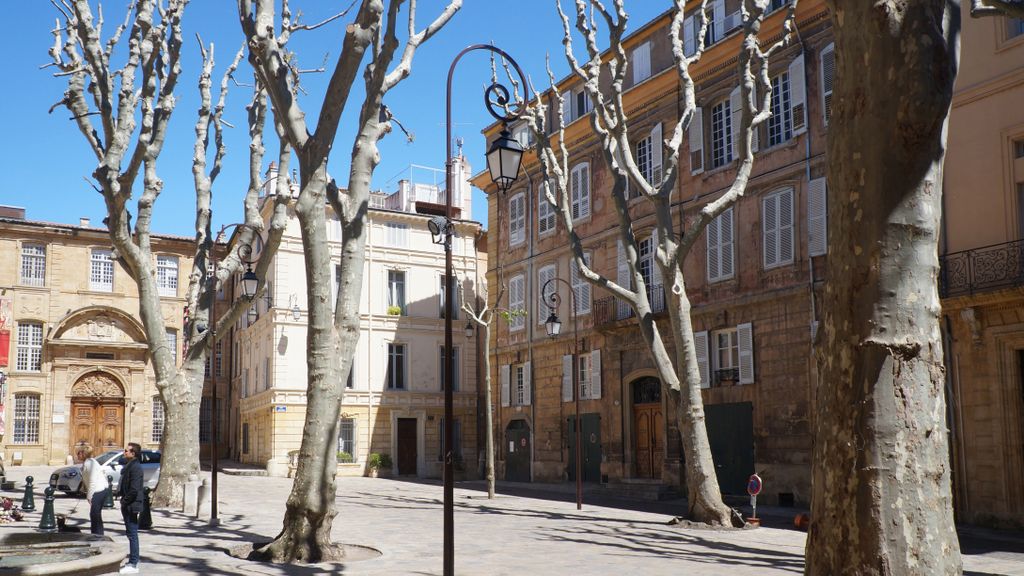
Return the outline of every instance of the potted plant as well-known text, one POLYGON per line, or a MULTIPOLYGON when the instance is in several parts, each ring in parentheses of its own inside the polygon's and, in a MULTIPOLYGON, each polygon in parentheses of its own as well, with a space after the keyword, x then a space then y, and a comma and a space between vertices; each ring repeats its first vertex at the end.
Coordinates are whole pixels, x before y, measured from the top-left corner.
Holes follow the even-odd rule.
POLYGON ((387 306, 387 315, 398 316, 402 315, 402 310, 400 306, 395 305, 387 306))
POLYGON ((339 464, 353 463, 354 461, 353 457, 350 453, 343 451, 339 451, 337 454, 337 460, 339 464))
POLYGON ((368 466, 371 477, 375 478, 381 475, 385 476, 389 474, 392 467, 392 461, 389 455, 385 453, 370 453, 368 460, 368 466))

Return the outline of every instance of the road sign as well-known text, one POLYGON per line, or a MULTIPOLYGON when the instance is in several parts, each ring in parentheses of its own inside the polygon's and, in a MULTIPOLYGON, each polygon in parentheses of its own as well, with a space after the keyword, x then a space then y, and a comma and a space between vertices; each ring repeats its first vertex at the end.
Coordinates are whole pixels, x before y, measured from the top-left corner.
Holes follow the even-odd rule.
POLYGON ((754 496, 759 495, 762 490, 763 485, 762 480, 757 474, 752 474, 748 480, 747 490, 749 495, 754 496))

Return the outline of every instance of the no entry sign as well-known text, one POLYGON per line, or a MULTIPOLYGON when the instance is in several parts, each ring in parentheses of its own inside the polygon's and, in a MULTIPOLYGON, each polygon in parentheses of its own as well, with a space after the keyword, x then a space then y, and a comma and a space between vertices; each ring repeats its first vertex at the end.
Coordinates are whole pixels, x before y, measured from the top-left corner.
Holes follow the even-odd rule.
POLYGON ((757 474, 752 474, 748 480, 747 491, 750 496, 757 496, 762 490, 763 485, 762 480, 757 474))

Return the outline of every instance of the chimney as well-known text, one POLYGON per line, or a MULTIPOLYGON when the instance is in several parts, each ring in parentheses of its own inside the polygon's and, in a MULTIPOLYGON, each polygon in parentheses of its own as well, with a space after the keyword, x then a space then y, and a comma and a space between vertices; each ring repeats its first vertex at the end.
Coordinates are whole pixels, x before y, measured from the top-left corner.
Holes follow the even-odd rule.
POLYGON ((0 205, 0 218, 5 218, 17 220, 25 220, 26 213, 25 208, 0 205))
POLYGON ((89 228, 90 226, 90 218, 86 217, 80 217, 80 221, 79 226, 83 228, 89 228))

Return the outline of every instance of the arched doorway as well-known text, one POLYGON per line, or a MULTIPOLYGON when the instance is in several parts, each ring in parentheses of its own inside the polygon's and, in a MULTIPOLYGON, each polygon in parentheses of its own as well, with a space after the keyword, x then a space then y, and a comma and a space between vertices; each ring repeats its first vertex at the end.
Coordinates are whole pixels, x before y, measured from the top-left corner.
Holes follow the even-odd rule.
POLYGON ((661 479, 665 451, 664 434, 664 420, 660 380, 654 377, 644 377, 636 380, 631 384, 633 411, 635 470, 635 477, 644 478, 661 479))
POLYGON ((531 451, 530 431, 528 423, 522 419, 511 420, 506 429, 507 445, 505 475, 505 481, 531 482, 531 451))
POLYGON ((119 450, 124 444, 124 420, 125 392, 120 383, 110 374, 98 371, 89 373, 82 377, 71 387, 71 425, 70 452, 74 457, 76 462, 80 462, 83 450, 90 449, 96 454, 111 450, 119 450))

